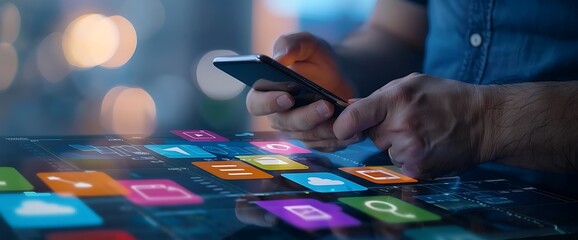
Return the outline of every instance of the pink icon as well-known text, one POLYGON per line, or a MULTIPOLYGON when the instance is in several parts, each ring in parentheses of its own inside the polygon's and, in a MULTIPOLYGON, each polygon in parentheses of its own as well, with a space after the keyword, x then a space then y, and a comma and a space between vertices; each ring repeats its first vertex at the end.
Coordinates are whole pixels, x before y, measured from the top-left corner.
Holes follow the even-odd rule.
POLYGON ((143 205, 145 206, 170 205, 198 204, 203 202, 202 198, 190 192, 178 184, 170 180, 164 179, 151 179, 149 180, 122 180, 118 181, 121 185, 130 190, 130 192, 126 197, 132 202, 138 205, 143 205))
POLYGON ((222 142, 229 141, 228 139, 208 130, 173 130, 170 132, 182 138, 192 142, 222 142))
POLYGON ((309 150, 299 147, 287 142, 273 142, 268 141, 264 142, 252 142, 250 143, 272 153, 283 154, 289 154, 308 153, 312 153, 309 150))

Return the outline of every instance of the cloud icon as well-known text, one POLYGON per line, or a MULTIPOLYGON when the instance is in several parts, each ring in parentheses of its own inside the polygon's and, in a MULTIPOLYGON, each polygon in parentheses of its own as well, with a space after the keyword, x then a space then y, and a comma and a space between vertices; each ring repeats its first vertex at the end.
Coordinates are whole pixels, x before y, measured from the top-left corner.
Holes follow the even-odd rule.
POLYGON ((22 202, 22 205, 15 210, 18 215, 29 216, 52 215, 70 215, 75 213, 76 209, 72 207, 44 202, 39 200, 27 200, 22 202))
POLYGON ((343 181, 328 179, 316 177, 309 177, 308 180, 308 184, 316 186, 320 186, 337 185, 343 185, 344 183, 343 181))

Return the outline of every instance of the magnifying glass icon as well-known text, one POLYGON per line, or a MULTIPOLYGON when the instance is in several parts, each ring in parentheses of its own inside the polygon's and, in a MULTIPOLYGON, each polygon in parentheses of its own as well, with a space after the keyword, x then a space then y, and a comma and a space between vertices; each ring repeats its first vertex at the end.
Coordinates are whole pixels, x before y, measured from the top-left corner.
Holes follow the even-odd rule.
POLYGON ((397 206, 388 202, 376 200, 365 201, 365 206, 373 210, 380 212, 386 212, 402 218, 415 218, 417 217, 413 214, 409 213, 405 214, 397 212, 398 208, 397 206))

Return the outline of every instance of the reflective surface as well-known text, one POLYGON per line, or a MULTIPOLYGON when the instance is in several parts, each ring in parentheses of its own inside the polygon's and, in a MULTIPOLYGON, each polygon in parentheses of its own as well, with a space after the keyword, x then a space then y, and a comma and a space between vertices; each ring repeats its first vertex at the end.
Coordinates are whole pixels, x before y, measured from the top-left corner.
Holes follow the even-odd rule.
POLYGON ((578 210, 578 202, 563 191, 549 192, 537 187, 488 172, 486 165, 457 177, 424 182, 403 176, 368 140, 334 153, 321 153, 304 147, 300 142, 285 138, 274 132, 223 133, 206 130, 176 130, 159 137, 82 136, 27 138, 3 138, 0 143, 0 236, 4 239, 244 239, 250 238, 305 239, 360 238, 365 239, 500 239, 538 236, 561 237, 578 231, 575 215, 578 210))

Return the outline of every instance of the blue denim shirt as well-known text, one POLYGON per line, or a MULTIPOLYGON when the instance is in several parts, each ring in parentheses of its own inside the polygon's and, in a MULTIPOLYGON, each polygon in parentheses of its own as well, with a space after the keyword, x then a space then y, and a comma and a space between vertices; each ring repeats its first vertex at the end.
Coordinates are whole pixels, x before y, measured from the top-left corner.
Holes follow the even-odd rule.
POLYGON ((432 0, 427 3, 429 18, 429 33, 426 43, 424 72, 431 75, 477 84, 496 84, 535 81, 557 81, 578 80, 578 1, 571 0, 432 0))

